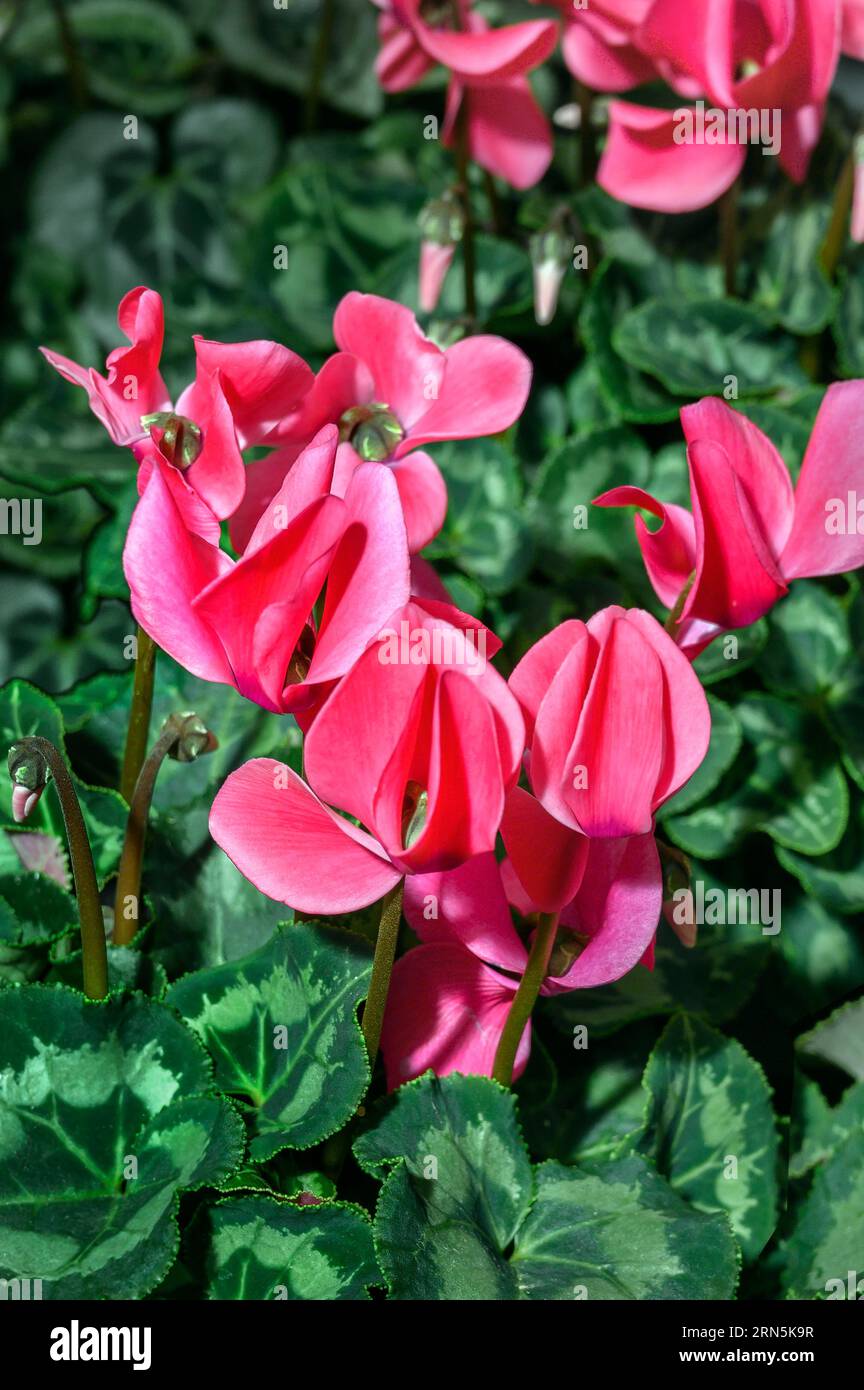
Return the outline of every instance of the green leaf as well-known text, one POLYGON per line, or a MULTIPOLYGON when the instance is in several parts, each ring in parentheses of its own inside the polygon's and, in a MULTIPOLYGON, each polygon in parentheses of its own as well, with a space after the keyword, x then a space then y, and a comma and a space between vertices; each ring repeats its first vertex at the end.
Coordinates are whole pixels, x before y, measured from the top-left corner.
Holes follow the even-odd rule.
POLYGON ((662 808, 662 817, 684 813, 700 803, 717 785, 736 758, 740 749, 742 738, 741 726, 732 707, 709 694, 708 699, 711 716, 711 737, 708 751, 703 762, 686 784, 662 808))
POLYGON ((0 1026, 5 1042, 0 1099, 0 1276, 42 1280, 45 1299, 142 1297, 160 1281, 174 1259, 177 1244, 176 1211, 178 1191, 222 1179, 240 1161, 243 1129, 231 1106, 208 1092, 212 1082, 206 1056, 196 1039, 165 1007, 138 995, 118 995, 96 1005, 62 986, 29 985, 0 991, 0 1026))
POLYGON ((845 768, 860 789, 864 790, 864 591, 859 589, 848 611, 850 647, 846 664, 836 675, 824 703, 824 714, 829 727, 843 750, 845 768))
POLYGON ((737 1254, 724 1217, 697 1212, 680 1199, 640 1157, 634 1155, 584 1172, 550 1161, 537 1168, 537 1194, 530 1213, 517 1234, 513 1261, 522 1298, 549 1300, 725 1300, 733 1298, 737 1277, 737 1254))
POLYGON ((840 370, 843 377, 858 378, 864 375, 864 257, 858 252, 854 257, 853 264, 838 271, 838 284, 839 290, 836 313, 832 325, 832 330, 837 347, 840 370))
POLYGON ((785 1018, 797 1019, 811 1016, 864 986, 864 942, 856 924, 829 914, 816 899, 802 895, 788 907, 784 906, 781 931, 777 940, 782 954, 783 986, 777 1003, 785 1018))
POLYGON ((772 697, 755 694, 742 700, 735 709, 746 739, 755 752, 755 765, 733 794, 689 813, 664 819, 665 830, 684 851, 710 860, 729 854, 753 831, 765 831, 781 846, 807 855, 824 855, 837 846, 846 826, 849 808, 848 788, 840 765, 816 757, 822 746, 805 713, 772 697))
POLYGON ((796 1040, 796 1049, 800 1054, 828 1062, 845 1071, 854 1079, 860 1081, 864 1080, 864 995, 856 1000, 843 1005, 807 1033, 796 1040))
POLYGON ((680 297, 652 299, 624 314, 611 336, 614 349, 630 366, 659 379, 670 392, 692 398, 708 395, 721 395, 734 377, 738 397, 765 394, 784 386, 806 385, 806 378, 797 362, 794 340, 776 332, 765 312, 749 304, 731 300, 685 300, 680 297))
POLYGON ((780 693, 813 698, 830 690, 839 671, 850 655, 848 621, 842 603, 813 581, 797 581, 790 593, 772 611, 768 619, 769 639, 759 661, 759 670, 768 685, 780 693))
POLYGON ((337 1131, 354 1113, 369 1081, 369 1068, 355 1011, 368 986, 371 954, 367 943, 352 934, 304 923, 281 930, 266 947, 243 959, 185 976, 169 988, 167 998, 211 1051, 220 1088, 242 1099, 251 1136, 249 1150, 252 1160, 264 1160, 283 1149, 310 1147, 337 1131))
POLYGON ((633 531, 632 517, 628 510, 593 507, 593 498, 617 484, 647 485, 651 457, 645 445, 634 432, 623 426, 602 427, 569 441, 547 456, 532 484, 528 501, 528 517, 540 567, 558 584, 585 573, 601 561, 642 578, 642 563, 633 531))
POLYGON ((777 857, 784 868, 799 879, 806 892, 812 894, 831 912, 844 914, 864 912, 864 800, 856 796, 846 832, 837 848, 832 852, 817 860, 803 857, 784 848, 777 848, 777 857))
MULTIPOLYGON (((155 116, 174 109, 187 98, 186 88, 177 81, 185 75, 194 53, 193 40, 183 16, 167 6, 150 0, 79 0, 69 8, 67 21, 87 76, 87 87, 102 100, 123 109, 155 116)), ((55 77, 63 73, 67 62, 60 29, 49 7, 29 14, 12 32, 11 53, 55 77)))
POLYGON ((637 293, 633 279, 624 266, 612 261, 604 261, 593 277, 586 297, 580 320, 580 330, 602 390, 612 410, 624 420, 636 423, 660 423, 674 420, 678 413, 678 402, 619 355, 613 329, 636 302, 637 293))
POLYGON ((208 1277, 208 1298, 223 1300, 320 1300, 336 1301, 368 1299, 368 1287, 381 1281, 373 1248, 371 1223, 362 1208, 343 1203, 326 1202, 320 1205, 299 1206, 267 1195, 250 1195, 225 1199, 210 1206, 199 1221, 206 1220, 209 1226, 208 1277))
POLYGON ((19 861, 17 872, 3 872, 0 876, 0 940, 6 945, 29 946, 51 942, 78 930, 79 920, 75 899, 59 885, 43 874, 22 872, 19 861))
POLYGON ((819 256, 828 221, 827 209, 811 203, 797 208, 781 209, 773 219, 757 277, 756 300, 769 311, 777 322, 790 332, 802 335, 816 334, 828 325, 834 309, 835 293, 823 270, 819 256))
POLYGON ((398 1090, 376 1125, 358 1138, 353 1149, 361 1165, 383 1181, 375 1218, 376 1249, 393 1298, 433 1300, 732 1297, 737 1270, 734 1245, 724 1218, 694 1212, 637 1156, 583 1171, 548 1162, 538 1169, 532 1206, 532 1173, 517 1125, 513 1097, 488 1079, 453 1075, 440 1079, 428 1075, 398 1090))
POLYGON ((492 594, 506 593, 523 577, 531 566, 531 549, 523 514, 521 469, 510 451, 493 439, 438 445, 433 453, 447 483, 449 498, 448 512, 442 532, 424 552, 433 561, 448 557, 492 594))
POLYGON ((557 1067, 535 1030, 528 1067, 516 1087, 520 1115, 530 1151, 541 1158, 557 1158, 567 1163, 595 1162, 631 1151, 644 1128, 646 1097, 642 1087, 643 1057, 654 1031, 650 1024, 606 1038, 591 1037, 589 1049, 574 1048, 565 1053, 566 1040, 562 1039, 557 1067))
POLYGON ((645 1146, 674 1190, 700 1211, 727 1213, 746 1262, 753 1261, 770 1238, 776 1222, 778 1197, 777 1172, 778 1142, 769 1086, 760 1067, 735 1039, 728 1038, 694 1018, 682 1013, 670 1021, 647 1062, 644 1081, 651 1100, 645 1146))
POLYGON ((830 1108, 817 1084, 810 1080, 797 1078, 795 1091, 796 1111, 794 1116, 793 1137, 798 1141, 790 1159, 790 1176, 802 1177, 813 1168, 831 1158, 843 1142, 852 1134, 864 1132, 864 1083, 858 1082, 848 1088, 837 1106, 830 1108))
POLYGON ((853 1287, 861 1277, 862 1217, 864 1210, 864 1128, 859 1128, 840 1144, 830 1159, 816 1171, 811 1190, 798 1212, 792 1233, 784 1244, 785 1267, 783 1277, 788 1299, 848 1298, 848 1274, 853 1270, 853 1287))
POLYGON ((504 1255, 530 1205, 532 1192, 531 1168, 518 1129, 513 1096, 486 1078, 454 1075, 439 1079, 428 1075, 399 1089, 388 1103, 382 1118, 355 1141, 354 1152, 362 1167, 384 1181, 375 1217, 376 1249, 392 1295, 395 1299, 472 1300, 517 1298, 517 1279, 504 1255))
POLYGON ((719 636, 698 656, 693 666, 702 683, 707 686, 738 675, 757 659, 768 638, 768 625, 762 618, 758 622, 745 629, 719 636))

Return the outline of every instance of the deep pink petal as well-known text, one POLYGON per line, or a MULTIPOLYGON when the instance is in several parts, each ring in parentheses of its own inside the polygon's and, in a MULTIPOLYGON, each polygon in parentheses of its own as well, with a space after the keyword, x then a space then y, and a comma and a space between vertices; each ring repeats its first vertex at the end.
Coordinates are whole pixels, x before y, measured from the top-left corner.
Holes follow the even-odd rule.
POLYGON ((404 911, 406 920, 423 942, 458 942, 486 962, 521 976, 527 961, 527 952, 514 928, 502 882, 500 868, 492 851, 477 856, 452 871, 410 876, 405 882, 404 911))
POLYGON ((243 875, 265 894, 302 912, 316 913, 349 913, 379 900, 401 877, 372 838, 333 813, 288 766, 268 758, 257 758, 248 762, 228 777, 211 806, 210 833, 243 875))
POLYGON ((522 788, 516 787, 508 794, 501 826, 501 832, 512 867, 531 901, 539 911, 546 913, 557 912, 573 899, 579 888, 585 868, 589 843, 585 836, 566 827, 550 815, 537 800, 522 788))
POLYGON ((207 375, 219 374, 223 390, 229 405, 241 448, 264 443, 283 418, 297 409, 314 382, 314 373, 301 357, 276 342, 260 340, 237 343, 221 343, 195 337, 197 360, 207 375))
POLYGON ((404 306, 375 295, 351 292, 341 300, 334 318, 334 336, 340 349, 364 363, 374 384, 374 399, 390 407, 406 431, 428 410, 430 399, 434 401, 444 366, 444 357, 440 350, 422 334, 413 314, 404 306))
POLYGON ((688 449, 698 562, 696 578, 683 610, 684 617, 692 617, 733 629, 758 621, 787 590, 757 516, 724 447, 704 439, 693 442, 688 449))
POLYGON ((452 126, 460 99, 467 103, 469 151, 472 159, 490 174, 500 177, 517 190, 524 190, 537 184, 548 170, 553 154, 553 138, 548 119, 536 99, 527 78, 514 77, 493 85, 460 89, 456 79, 452 81, 446 121, 442 137, 446 145, 452 144, 452 126))
POLYGON ((674 504, 663 504, 640 488, 625 485, 611 490, 593 499, 594 505, 605 507, 618 507, 631 505, 645 509, 662 522, 660 527, 651 531, 639 515, 634 519, 637 536, 645 565, 654 590, 666 607, 673 608, 696 565, 695 542, 695 529, 692 515, 683 508, 674 504))
POLYGON ((857 380, 832 384, 828 389, 819 410, 796 487, 794 524, 779 562, 786 579, 848 572, 864 564, 864 497, 862 461, 864 457, 864 382, 857 380))
POLYGON ((634 207, 672 213, 692 211, 709 205, 731 186, 744 164, 747 148, 736 143, 700 144, 675 142, 676 116, 674 112, 637 106, 614 101, 609 108, 609 133, 597 176, 597 183, 612 196, 634 207))
POLYGON ((522 413, 530 390, 532 371, 531 363, 522 351, 502 338, 490 335, 480 335, 455 343, 445 352, 443 376, 436 399, 425 410, 396 452, 398 458, 419 445, 449 439, 465 439, 499 433, 509 427, 522 413))
MULTIPOLYGON (((514 983, 483 964, 472 953, 456 945, 433 944, 412 949, 395 964, 380 1043, 390 1090, 430 1069, 440 1076, 455 1072, 491 1076, 497 1047, 512 1003, 514 983)), ((524 1069, 530 1049, 530 1022, 523 1035, 514 1071, 514 1078, 524 1069)))
POLYGON ((210 544, 188 530, 163 474, 170 467, 163 461, 152 469, 150 479, 132 517, 123 554, 124 573, 131 591, 131 607, 137 621, 159 646, 188 670, 201 678, 233 684, 233 678, 223 645, 206 618, 194 610, 194 599, 206 586, 231 569, 231 559, 214 544, 210 544))
POLYGON ((621 978, 640 962, 650 949, 660 920, 662 905, 662 872, 653 834, 622 839, 591 840, 582 884, 573 902, 562 914, 561 922, 589 938, 587 945, 564 976, 547 982, 546 992, 552 993, 577 988, 595 988, 621 978))
MULTIPOLYGON (((263 510, 243 551, 247 557, 271 539, 276 531, 282 530, 312 504, 331 492, 338 440, 338 432, 334 426, 325 426, 291 464, 278 490, 263 510)), ((276 451, 280 458, 280 467, 284 466, 286 452, 284 448, 276 451)))
POLYGON ((193 421, 202 431, 201 452, 186 472, 188 480, 220 520, 231 516, 241 502, 245 488, 245 471, 231 410, 223 389, 219 372, 207 373, 199 363, 196 379, 182 394, 177 403, 177 412, 193 421))

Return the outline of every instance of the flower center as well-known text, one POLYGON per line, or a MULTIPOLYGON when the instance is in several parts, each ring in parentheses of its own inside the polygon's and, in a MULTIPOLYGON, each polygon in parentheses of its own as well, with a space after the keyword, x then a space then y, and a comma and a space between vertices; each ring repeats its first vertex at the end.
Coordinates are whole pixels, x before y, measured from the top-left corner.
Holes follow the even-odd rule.
POLYGON ((428 812, 428 793, 418 783, 411 781, 406 786, 403 802, 402 821, 404 847, 407 851, 416 843, 425 828, 428 812))
POLYGON ((421 0, 419 11, 419 18, 431 28, 457 28, 456 6, 453 0, 421 0))
POLYGON ((339 420, 339 437, 341 442, 349 442, 363 461, 382 461, 389 457, 404 437, 404 430, 396 417, 385 403, 371 402, 366 405, 353 407, 345 411, 339 420))
POLYGON ((581 954, 587 945, 589 940, 588 935, 566 928, 559 928, 547 968, 547 975, 556 978, 565 975, 572 964, 581 954))
POLYGON ((164 455, 181 470, 188 468, 200 455, 203 444, 202 432, 199 426, 184 416, 168 411, 149 414, 141 416, 141 426, 149 433, 151 426, 161 429, 160 447, 164 455))

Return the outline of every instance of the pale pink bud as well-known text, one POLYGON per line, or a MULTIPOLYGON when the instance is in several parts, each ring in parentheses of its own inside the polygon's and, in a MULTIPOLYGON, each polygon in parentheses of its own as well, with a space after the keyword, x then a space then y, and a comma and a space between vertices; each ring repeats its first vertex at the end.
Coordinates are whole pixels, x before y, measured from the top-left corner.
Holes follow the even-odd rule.
POLYGON ((419 307, 424 312, 431 312, 437 305, 443 284, 455 254, 455 244, 444 245, 424 240, 421 245, 419 271, 419 307))
POLYGON ((18 823, 25 821, 29 816, 38 802, 41 794, 41 789, 32 790, 22 785, 13 785, 12 792, 12 811, 13 819, 18 823))

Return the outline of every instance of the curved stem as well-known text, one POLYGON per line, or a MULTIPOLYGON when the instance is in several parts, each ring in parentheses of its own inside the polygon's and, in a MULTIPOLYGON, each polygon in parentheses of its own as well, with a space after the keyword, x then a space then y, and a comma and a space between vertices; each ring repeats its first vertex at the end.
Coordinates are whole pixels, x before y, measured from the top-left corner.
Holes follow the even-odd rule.
POLYGON ((719 208, 721 257, 724 275, 724 292, 727 297, 735 297, 737 290, 738 268, 738 200, 740 181, 738 177, 720 199, 719 208))
POLYGON ((472 213, 469 178, 469 135, 468 94, 464 91, 457 121, 455 147, 458 185, 463 215, 463 229, 461 243, 463 264, 465 315, 472 323, 476 320, 477 310, 475 278, 476 264, 474 237, 474 225, 472 213))
POLYGON ((103 999, 108 992, 107 953, 102 910, 91 848, 76 792, 64 760, 54 745, 42 736, 20 740, 19 748, 32 747, 42 756, 50 769, 57 790, 65 825, 78 907, 82 944, 83 978, 84 993, 91 999, 103 999))
POLYGON ((369 1059, 370 1073, 374 1068, 379 1046, 385 1009, 401 920, 404 880, 400 880, 382 900, 380 919, 373 961, 372 973, 362 1021, 362 1029, 369 1059))
POLYGON ((534 937, 525 971, 513 1000, 496 1052, 492 1075, 502 1085, 509 1086, 512 1081, 512 1075, 519 1044, 534 1007, 547 970, 557 931, 558 913, 540 914, 539 924, 534 937))
POLYGON ((854 191, 855 161, 855 149, 854 144, 843 165, 835 190, 830 221, 819 257, 822 268, 829 281, 833 281, 846 241, 854 191))
POLYGON ((127 945, 133 940, 138 925, 142 865, 150 807, 157 774, 165 757, 180 739, 181 733, 177 725, 169 723, 160 736, 142 767, 133 792, 116 883, 113 940, 114 945, 127 945), (134 908, 134 915, 126 916, 127 905, 134 908))
POLYGON ((319 25, 312 57, 310 80, 306 95, 305 108, 305 128, 308 133, 314 132, 317 126, 322 85, 330 49, 334 18, 334 0, 322 0, 319 25))
POLYGON ((131 804, 137 781, 146 757, 154 686, 156 646, 151 637, 139 626, 137 632, 137 649, 133 689, 120 786, 121 793, 126 801, 131 804))
POLYGON ((576 81, 575 86, 580 117, 579 130, 579 183, 582 188, 588 187, 594 180, 596 168, 596 149, 594 137, 593 116, 594 93, 592 89, 583 83, 576 81))

